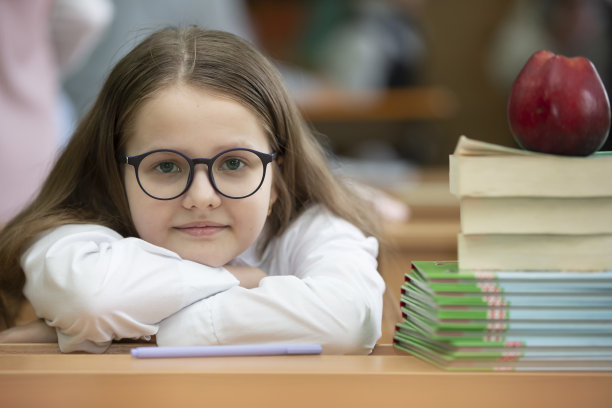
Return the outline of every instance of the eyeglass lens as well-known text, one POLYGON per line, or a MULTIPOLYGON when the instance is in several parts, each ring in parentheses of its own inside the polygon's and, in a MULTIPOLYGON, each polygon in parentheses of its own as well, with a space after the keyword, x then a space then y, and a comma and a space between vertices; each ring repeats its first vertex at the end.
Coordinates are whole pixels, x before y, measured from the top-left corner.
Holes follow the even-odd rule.
MULTIPOLYGON (((265 169, 260 157, 251 151, 238 149, 227 152, 215 158, 214 162, 210 164, 211 168, 208 173, 213 177, 211 181, 218 191, 226 196, 239 198, 252 194, 260 185, 263 179, 265 169)), ((151 196, 162 199, 169 199, 177 196, 184 192, 190 181, 190 164, 187 159, 178 153, 167 151, 159 151, 146 156, 140 163, 137 176, 141 186, 151 196)))

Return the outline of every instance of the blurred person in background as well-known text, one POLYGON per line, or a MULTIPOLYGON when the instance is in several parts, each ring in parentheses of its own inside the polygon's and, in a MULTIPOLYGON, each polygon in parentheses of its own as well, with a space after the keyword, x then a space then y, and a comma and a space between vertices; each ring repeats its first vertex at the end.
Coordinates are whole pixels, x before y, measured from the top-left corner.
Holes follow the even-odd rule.
POLYGON ((61 83, 63 75, 75 69, 86 56, 110 21, 113 13, 112 5, 104 0, 0 0, 0 190, 3 198, 0 202, 0 227, 26 205, 39 189, 72 125, 69 102, 62 96, 61 83), (16 171, 25 167, 27 171, 16 171))

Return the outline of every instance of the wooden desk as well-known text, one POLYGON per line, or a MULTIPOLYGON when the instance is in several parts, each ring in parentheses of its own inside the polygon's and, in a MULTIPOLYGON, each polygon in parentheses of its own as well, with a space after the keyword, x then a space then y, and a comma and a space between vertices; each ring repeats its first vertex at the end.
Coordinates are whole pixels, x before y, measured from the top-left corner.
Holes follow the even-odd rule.
POLYGON ((612 407, 612 373, 450 373, 435 368, 409 355, 397 352, 389 345, 379 345, 371 356, 338 356, 334 355, 163 359, 136 359, 127 354, 131 345, 114 345, 108 354, 100 355, 78 354, 59 354, 55 344, 0 345, 0 407, 116 407, 120 406, 141 407, 223 407, 227 406, 304 407, 482 407, 587 407, 612 407))

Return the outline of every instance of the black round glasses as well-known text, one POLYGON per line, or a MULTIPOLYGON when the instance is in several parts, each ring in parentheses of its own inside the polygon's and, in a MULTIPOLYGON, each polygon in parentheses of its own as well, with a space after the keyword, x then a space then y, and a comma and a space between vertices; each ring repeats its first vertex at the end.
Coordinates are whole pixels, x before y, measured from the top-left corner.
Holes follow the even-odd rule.
POLYGON ((194 177, 196 164, 207 164, 207 172, 211 184, 218 193, 226 197, 236 199, 245 198, 254 194, 262 185, 265 178, 267 166, 277 157, 276 153, 269 154, 246 148, 234 148, 222 152, 211 158, 190 158, 180 152, 169 149, 163 149, 155 150, 134 156, 120 156, 121 161, 134 167, 137 180, 141 189, 152 198, 160 200, 172 200, 184 194, 190 187, 194 177))

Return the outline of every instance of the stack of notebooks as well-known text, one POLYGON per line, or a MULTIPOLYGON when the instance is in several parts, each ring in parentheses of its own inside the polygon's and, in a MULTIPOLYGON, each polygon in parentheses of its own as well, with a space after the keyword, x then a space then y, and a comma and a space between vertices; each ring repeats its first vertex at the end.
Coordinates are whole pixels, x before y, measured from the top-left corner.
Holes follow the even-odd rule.
POLYGON ((396 325, 394 346, 446 370, 585 371, 612 371, 612 272, 527 272, 509 271, 489 272, 460 270, 456 262, 415 261, 402 286, 401 305, 403 320, 396 325))
POLYGON ((450 156, 450 191, 460 199, 461 232, 458 237, 458 262, 414 262, 402 288, 401 303, 403 318, 396 326, 394 341, 397 347, 448 370, 595 370, 612 371, 612 152, 599 152, 588 157, 569 157, 542 154, 499 146, 461 137, 454 154, 450 156))

